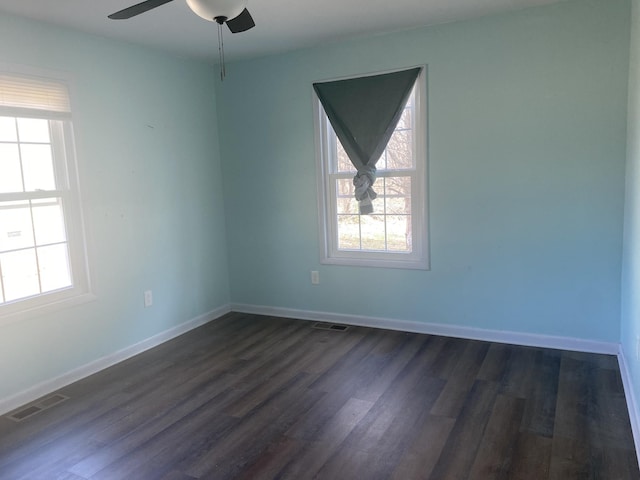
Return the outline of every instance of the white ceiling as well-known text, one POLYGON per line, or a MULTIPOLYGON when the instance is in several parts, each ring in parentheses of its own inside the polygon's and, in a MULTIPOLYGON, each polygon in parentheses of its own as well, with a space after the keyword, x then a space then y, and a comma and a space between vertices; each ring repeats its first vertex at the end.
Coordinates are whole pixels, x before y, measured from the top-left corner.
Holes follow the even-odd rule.
MULTIPOLYGON (((247 7, 258 25, 249 31, 233 35, 224 27, 226 60, 253 57, 302 48, 365 34, 393 31, 448 22, 506 11, 557 2, 562 0, 296 0, 249 0, 247 7)), ((197 16, 189 9, 184 0, 176 0, 129 20, 109 20, 106 16, 142 0, 0 0, 1 11, 99 35, 150 46, 180 55, 204 59, 216 59, 218 55, 216 25, 197 16)))

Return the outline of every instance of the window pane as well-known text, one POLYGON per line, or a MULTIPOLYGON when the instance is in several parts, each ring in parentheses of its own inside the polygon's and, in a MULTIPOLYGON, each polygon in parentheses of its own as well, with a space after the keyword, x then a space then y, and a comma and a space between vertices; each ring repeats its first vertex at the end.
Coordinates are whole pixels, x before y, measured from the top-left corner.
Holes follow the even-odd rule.
POLYGON ((0 202, 0 252, 34 246, 33 232, 29 205, 29 201, 16 201, 14 202, 0 202))
POLYGON ((14 117, 0 117, 0 142, 13 142, 17 141, 16 123, 14 117))
POLYGON ((360 249, 360 236, 359 215, 338 215, 338 249, 360 249))
POLYGON ((387 150, 386 147, 381 156, 378 160, 375 165, 377 170, 386 170, 388 166, 387 157, 387 150))
POLYGON ((23 192, 22 179, 18 146, 17 144, 5 143, 7 144, 0 144, 0 193, 6 193, 23 192))
POLYGON ((412 128, 412 107, 406 107, 403 112, 401 117, 396 127, 397 130, 403 130, 412 128))
POLYGON ((394 195, 401 196, 411 196, 411 177, 405 176, 401 177, 385 177, 385 194, 390 196, 394 195))
POLYGON ((22 162, 24 175, 25 191, 48 190, 55 190, 55 177, 54 173, 51 146, 47 144, 43 145, 21 145, 22 162))
POLYGON ((57 198, 49 198, 51 199, 32 200, 33 212, 33 220, 35 229, 36 245, 42 245, 62 242, 66 241, 66 234, 61 199, 57 198))
POLYGON ((345 198, 353 197, 355 192, 355 187, 354 189, 352 178, 346 179, 336 179, 336 194, 338 198, 344 197, 345 198))
POLYGON ((351 179, 336 179, 336 192, 337 214, 358 214, 358 209, 357 202, 354 196, 354 187, 351 179))
POLYGON ((411 201, 410 197, 386 197, 386 209, 385 213, 390 214, 411 214, 411 201))
POLYGON ((19 118, 17 119, 20 142, 48 143, 50 142, 49 127, 49 121, 45 119, 19 118))
POLYGON ((387 157, 387 169, 408 169, 413 168, 413 138, 411 130, 396 130, 390 139, 386 149, 387 157))
POLYGON ((391 251, 405 252, 410 253, 412 250, 411 237, 412 239, 411 224, 411 216, 407 215, 390 215, 386 217, 387 227, 387 249, 391 251))
POLYGON ((385 236, 385 224, 383 215, 361 215, 362 247, 363 250, 376 250, 378 251, 385 250, 386 241, 385 236))
POLYGON ((38 259, 40 270, 40 279, 43 293, 72 286, 67 244, 61 244, 38 248, 38 259))
POLYGON ((5 295, 5 301, 10 301, 38 294, 40 293, 39 287, 35 249, 28 249, 15 252, 0 254, 0 266, 2 273, 5 295))
POLYGON ((337 210, 338 214, 358 214, 358 206, 357 202, 353 196, 347 197, 339 197, 337 200, 337 210))

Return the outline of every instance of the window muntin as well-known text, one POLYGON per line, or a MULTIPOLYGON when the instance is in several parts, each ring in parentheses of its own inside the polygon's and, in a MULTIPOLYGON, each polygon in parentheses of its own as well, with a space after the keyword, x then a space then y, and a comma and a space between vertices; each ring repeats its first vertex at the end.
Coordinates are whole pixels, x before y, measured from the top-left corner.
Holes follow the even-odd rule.
POLYGON ((428 268, 426 217, 426 85, 423 69, 407 102, 400 120, 385 150, 376 165, 377 179, 373 187, 379 197, 372 201, 374 212, 370 215, 359 215, 358 203, 354 197, 353 177, 356 171, 339 141, 316 96, 315 101, 318 150, 321 231, 322 263, 329 263, 368 266, 382 266, 400 268, 428 268))
POLYGON ((53 102, 66 88, 61 82, 24 77, 26 92, 18 91, 23 77, 0 75, 0 321, 34 309, 71 300, 88 292, 88 280, 77 178, 73 153, 73 140, 70 113, 64 111, 69 101, 60 95, 61 100, 53 102), (27 99, 26 108, 21 108, 19 101, 27 99), (40 95, 46 100, 44 104, 36 103, 40 95), (9 105, 1 103, 7 99, 11 100, 9 105), (44 92, 38 92, 37 87, 42 87, 44 92))

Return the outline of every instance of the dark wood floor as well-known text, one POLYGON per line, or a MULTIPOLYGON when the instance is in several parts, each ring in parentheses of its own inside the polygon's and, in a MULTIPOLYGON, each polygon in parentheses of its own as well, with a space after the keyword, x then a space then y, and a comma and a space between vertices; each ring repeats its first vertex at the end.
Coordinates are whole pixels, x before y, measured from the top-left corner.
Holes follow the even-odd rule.
POLYGON ((19 422, 0 417, 0 479, 61 480, 103 479, 162 480, 213 479, 535 479, 640 479, 619 371, 615 357, 354 327, 345 332, 314 329, 311 322, 237 314, 231 314, 163 345, 60 390, 70 399, 19 422))

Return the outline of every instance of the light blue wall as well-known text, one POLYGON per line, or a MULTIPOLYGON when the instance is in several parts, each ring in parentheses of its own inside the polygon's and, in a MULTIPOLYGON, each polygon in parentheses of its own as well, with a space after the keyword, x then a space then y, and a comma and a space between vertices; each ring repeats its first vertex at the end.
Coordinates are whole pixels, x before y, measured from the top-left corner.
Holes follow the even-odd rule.
POLYGON ((72 103, 86 222, 90 265, 96 301, 56 313, 0 327, 0 400, 225 305, 229 302, 228 271, 213 79, 215 70, 201 63, 178 59, 155 51, 0 15, 0 61, 65 72, 74 80, 72 103), (143 309, 143 290, 153 290, 154 307, 143 309))
POLYGON ((618 342, 620 333, 621 255, 623 215, 630 1, 626 0, 584 0, 400 33, 377 36, 228 65, 227 78, 217 89, 230 267, 231 299, 235 303, 352 314, 618 342), (317 80, 415 65, 428 64, 431 271, 391 270, 320 265, 311 84, 317 80), (309 270, 320 270, 321 285, 311 286, 309 270))
POLYGON ((638 357, 638 338, 640 338, 640 0, 632 0, 632 24, 629 81, 627 159, 623 262, 622 279, 622 316, 621 335, 622 347, 633 386, 635 399, 640 399, 640 361, 638 357))

